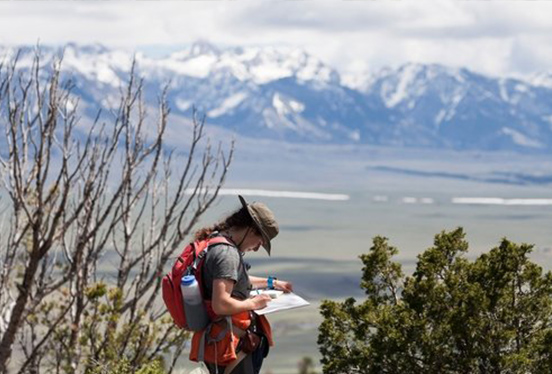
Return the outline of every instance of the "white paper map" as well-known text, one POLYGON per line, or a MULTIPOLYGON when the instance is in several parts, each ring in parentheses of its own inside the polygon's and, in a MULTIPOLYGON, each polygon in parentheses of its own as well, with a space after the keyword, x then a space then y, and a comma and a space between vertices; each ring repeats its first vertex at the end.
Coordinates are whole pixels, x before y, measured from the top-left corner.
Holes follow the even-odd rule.
POLYGON ((267 314, 284 310, 292 309, 306 306, 311 304, 301 297, 291 292, 289 293, 283 293, 282 291, 266 290, 255 290, 250 292, 252 297, 258 294, 266 294, 270 295, 272 299, 265 308, 259 310, 255 310, 255 314, 262 315, 267 314))

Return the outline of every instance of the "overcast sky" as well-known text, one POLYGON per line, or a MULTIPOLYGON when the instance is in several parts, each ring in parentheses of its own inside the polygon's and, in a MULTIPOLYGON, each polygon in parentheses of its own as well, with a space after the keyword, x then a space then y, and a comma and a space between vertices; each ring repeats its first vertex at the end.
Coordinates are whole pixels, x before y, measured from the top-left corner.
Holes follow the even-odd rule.
POLYGON ((100 43, 107 46, 160 52, 171 51, 200 39, 222 46, 299 46, 342 72, 380 69, 384 66, 398 66, 407 62, 440 63, 451 66, 462 67, 497 76, 502 75, 519 76, 552 69, 552 1, 516 0, 503 1, 457 0, 281 0, 181 1, 84 1, 0 1, 0 45, 36 44, 38 40, 43 45, 57 45, 72 41, 79 43, 100 43))

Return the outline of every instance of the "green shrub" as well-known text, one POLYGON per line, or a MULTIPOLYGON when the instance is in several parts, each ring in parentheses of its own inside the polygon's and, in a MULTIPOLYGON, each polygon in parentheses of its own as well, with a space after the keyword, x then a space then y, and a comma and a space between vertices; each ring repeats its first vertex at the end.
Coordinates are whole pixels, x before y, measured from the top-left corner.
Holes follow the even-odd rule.
POLYGON ((461 228, 436 235, 433 246, 418 256, 417 266, 412 276, 405 277, 399 264, 390 259, 399 252, 389 245, 386 238, 376 237, 369 252, 361 257, 364 266, 361 286, 367 297, 361 304, 352 298, 342 302, 324 301, 320 308, 324 319, 319 329, 319 342, 324 373, 409 373, 413 374, 494 373, 552 373, 552 275, 528 259, 533 246, 525 244, 517 245, 503 238, 499 246, 471 261, 464 257, 469 248, 461 228))
POLYGON ((129 360, 125 358, 119 361, 115 361, 107 364, 101 365, 97 365, 86 374, 164 374, 166 373, 164 369, 162 361, 156 360, 144 364, 139 367, 135 367, 131 364, 129 360))

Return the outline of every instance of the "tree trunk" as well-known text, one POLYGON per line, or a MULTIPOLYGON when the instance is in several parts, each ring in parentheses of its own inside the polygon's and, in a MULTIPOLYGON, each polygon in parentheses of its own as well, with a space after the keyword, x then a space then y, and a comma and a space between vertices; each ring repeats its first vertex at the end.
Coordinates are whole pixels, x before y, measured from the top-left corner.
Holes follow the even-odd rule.
POLYGON ((31 254, 25 273, 22 284, 18 288, 19 293, 9 321, 8 326, 4 334, 0 343, 0 373, 7 374, 8 365, 16 335, 17 332, 22 320, 29 296, 31 293, 34 279, 40 259, 38 250, 34 250, 31 254))

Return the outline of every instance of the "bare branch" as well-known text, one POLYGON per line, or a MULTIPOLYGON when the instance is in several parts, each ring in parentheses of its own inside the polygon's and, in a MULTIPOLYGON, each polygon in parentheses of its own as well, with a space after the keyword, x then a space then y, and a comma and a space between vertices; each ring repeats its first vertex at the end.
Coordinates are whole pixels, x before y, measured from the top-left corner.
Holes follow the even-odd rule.
POLYGON ((6 229, 0 232, 0 242, 5 249, 0 261, 0 372, 4 373, 15 348, 24 354, 25 360, 18 368, 19 372, 35 371, 63 372, 66 367, 77 372, 95 360, 100 364, 107 362, 114 351, 131 358, 137 363, 157 355, 170 346, 180 353, 184 344, 182 332, 162 326, 160 314, 154 310, 160 287, 160 277, 166 264, 204 213, 216 199, 232 159, 234 143, 228 152, 210 146, 205 133, 205 119, 193 111, 189 146, 184 157, 166 147, 163 141, 169 124, 168 85, 163 89, 159 100, 157 123, 150 124, 143 80, 139 77, 136 59, 132 62, 127 84, 122 89, 119 105, 108 122, 102 110, 83 128, 79 116, 79 100, 73 94, 73 82, 65 80, 61 67, 63 55, 51 64, 47 80, 38 48, 30 71, 18 70, 15 61, 7 67, 0 66, 0 115, 5 116, 5 153, 0 153, 0 184, 10 204, 1 215, 7 216, 6 229), (53 299, 62 302, 54 322, 44 308, 53 299), (98 285, 105 280, 106 291, 98 285))

